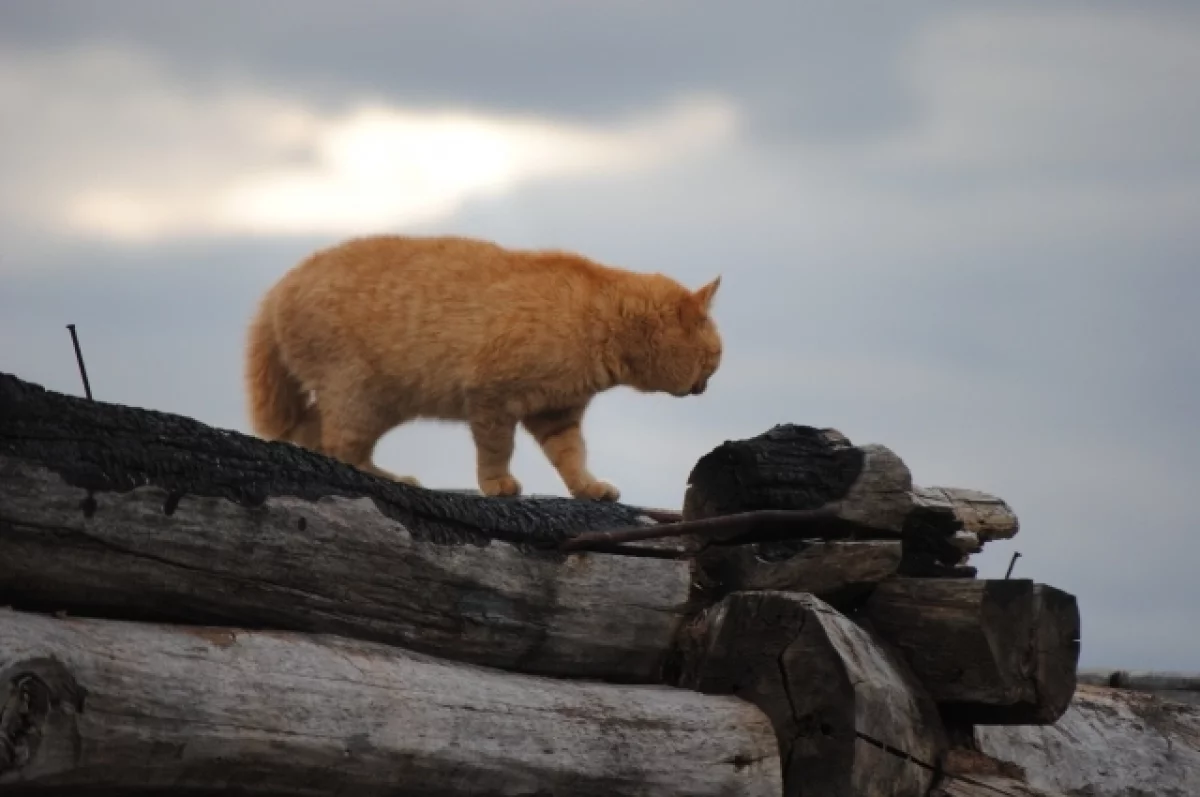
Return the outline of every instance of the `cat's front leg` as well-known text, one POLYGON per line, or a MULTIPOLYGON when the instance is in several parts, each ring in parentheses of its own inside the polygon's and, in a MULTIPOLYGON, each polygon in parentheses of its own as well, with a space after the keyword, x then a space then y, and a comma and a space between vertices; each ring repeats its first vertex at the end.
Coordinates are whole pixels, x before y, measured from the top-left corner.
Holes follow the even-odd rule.
POLYGON ((518 496, 522 490, 521 483, 510 473, 510 464, 514 449, 517 420, 500 413, 478 412, 470 418, 469 423, 476 449, 478 486, 483 494, 489 496, 518 496))
POLYGON ((540 445, 544 453, 557 471, 573 497, 594 500, 617 501, 620 496, 619 490, 614 486, 593 476, 586 466, 586 447, 581 428, 581 424, 586 405, 546 411, 523 418, 522 423, 540 445))

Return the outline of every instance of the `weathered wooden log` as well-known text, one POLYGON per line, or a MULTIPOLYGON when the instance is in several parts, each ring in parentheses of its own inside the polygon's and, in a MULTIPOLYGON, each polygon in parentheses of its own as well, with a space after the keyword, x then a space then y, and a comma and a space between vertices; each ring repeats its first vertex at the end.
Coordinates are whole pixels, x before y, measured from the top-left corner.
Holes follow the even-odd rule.
POLYGON ((449 658, 520 671, 620 681, 654 682, 680 624, 691 613, 691 567, 688 561, 531 551, 500 541, 445 542, 415 535, 408 525, 389 517, 369 498, 324 497, 316 501, 274 495, 255 508, 220 497, 197 495, 176 498, 160 487, 139 487, 123 492, 95 492, 71 485, 54 471, 0 454, 0 604, 97 616, 326 632, 389 643, 449 658))
POLYGON ((495 795, 502 794, 778 796, 781 789, 780 761, 771 724, 757 708, 741 700, 664 687, 619 686, 527 676, 445 661, 377 644, 337 637, 146 624, 103 620, 62 620, 4 610, 0 614, 0 792, 15 795, 113 795, 157 788, 184 794, 233 788, 241 795, 495 795))
POLYGON ((696 519, 761 510, 810 510, 837 504, 838 512, 828 532, 815 527, 813 536, 827 536, 835 528, 848 526, 857 530, 856 538, 903 538, 905 555, 901 572, 910 575, 932 576, 943 575, 974 576, 974 568, 962 567, 963 558, 989 540, 1012 537, 1020 528, 1016 516, 1003 500, 982 492, 957 488, 914 486, 909 469, 895 453, 881 445, 855 446, 837 430, 788 424, 777 426, 754 438, 725 442, 700 459, 690 474, 684 505, 684 519, 696 519))
POLYGON ((1200 672, 1183 672, 1140 670, 1116 670, 1092 668, 1078 670, 1077 679, 1079 683, 1140 691, 1174 693, 1179 692, 1200 694, 1200 672))
POLYGON ((1046 724, 1055 722, 1068 707, 1076 685, 1076 670, 1080 647, 1080 617, 1075 597, 1060 590, 1027 580, 895 579, 881 583, 867 600, 865 615, 872 628, 902 651, 908 663, 949 717, 974 724, 1046 724))
POLYGON ((735 591, 776 590, 812 593, 835 605, 855 601, 877 584, 894 575, 900 566, 902 550, 900 541, 863 541, 859 542, 818 542, 787 546, 766 544, 733 546, 708 546, 694 555, 698 568, 698 582, 710 600, 735 591))
POLYGON ((981 752, 1020 768, 1031 787, 1090 797, 1131 797, 1141 795, 1160 797, 1194 797, 1200 793, 1200 706, 1165 700, 1154 694, 1080 684, 1067 712, 1054 725, 1002 726, 981 726, 975 730, 981 752))
POLYGON ((699 615, 681 637, 678 685, 707 693, 736 695, 759 706, 773 721, 782 754, 785 795, 868 795, 872 797, 925 796, 932 785, 935 769, 946 744, 936 707, 896 653, 883 646, 866 631, 814 596, 775 591, 735 592, 699 615))

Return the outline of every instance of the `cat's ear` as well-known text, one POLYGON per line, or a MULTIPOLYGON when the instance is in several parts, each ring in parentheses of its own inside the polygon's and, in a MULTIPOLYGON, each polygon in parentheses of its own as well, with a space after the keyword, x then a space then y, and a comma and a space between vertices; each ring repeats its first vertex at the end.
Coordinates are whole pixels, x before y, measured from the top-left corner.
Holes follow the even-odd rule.
POLYGON ((711 306, 715 295, 720 285, 721 277, 717 276, 714 280, 696 290, 693 294, 703 309, 707 312, 711 306))

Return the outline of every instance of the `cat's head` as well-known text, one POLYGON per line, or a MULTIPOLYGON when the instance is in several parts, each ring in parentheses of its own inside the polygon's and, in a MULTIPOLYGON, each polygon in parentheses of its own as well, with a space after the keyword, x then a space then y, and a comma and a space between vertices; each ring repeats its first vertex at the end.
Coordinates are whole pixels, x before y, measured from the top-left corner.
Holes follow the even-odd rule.
POLYGON ((643 310, 633 327, 633 334, 627 339, 624 354, 625 372, 623 382, 634 389, 645 392, 664 392, 679 397, 702 394, 721 363, 722 341, 710 312, 720 281, 718 277, 695 291, 690 291, 671 280, 663 278, 650 284, 643 310))

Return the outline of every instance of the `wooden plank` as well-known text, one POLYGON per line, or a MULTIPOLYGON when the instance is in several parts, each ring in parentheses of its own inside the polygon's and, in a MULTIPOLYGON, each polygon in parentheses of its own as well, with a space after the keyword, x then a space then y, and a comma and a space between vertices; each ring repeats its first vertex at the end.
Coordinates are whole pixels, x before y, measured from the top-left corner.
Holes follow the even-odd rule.
POLYGON ((782 752, 785 795, 865 795, 871 797, 924 797, 933 784, 934 768, 947 745, 935 705, 898 656, 829 605, 812 596, 777 591, 735 592, 698 616, 682 636, 679 685, 711 694, 734 694, 759 706, 772 719, 782 752))
POLYGON ((895 579, 879 584, 867 602, 865 616, 873 628, 898 648, 948 716, 974 724, 1046 724, 1056 721, 1068 707, 1076 685, 1075 676, 1080 647, 1080 617, 1075 598, 1065 592, 1027 580, 895 579))
POLYGON ((0 452, 0 604, 97 616, 327 632, 383 642, 453 659, 519 671, 630 682, 655 682, 681 623, 690 613, 692 569, 688 561, 534 550, 502 541, 431 535, 427 526, 402 522, 383 512, 376 499, 328 496, 313 500, 279 495, 252 506, 221 497, 190 494, 181 497, 157 486, 139 486, 127 491, 93 491, 71 484, 51 470, 0 452))
POLYGON ((64 620, 0 610, 0 791, 7 795, 110 795, 156 788, 180 794, 235 789, 240 793, 284 795, 487 795, 510 794, 754 796, 775 797, 781 790, 779 756, 771 725, 759 710, 744 701, 665 687, 622 686, 525 676, 445 661, 376 644, 335 637, 216 628, 176 627, 106 620, 64 620))

